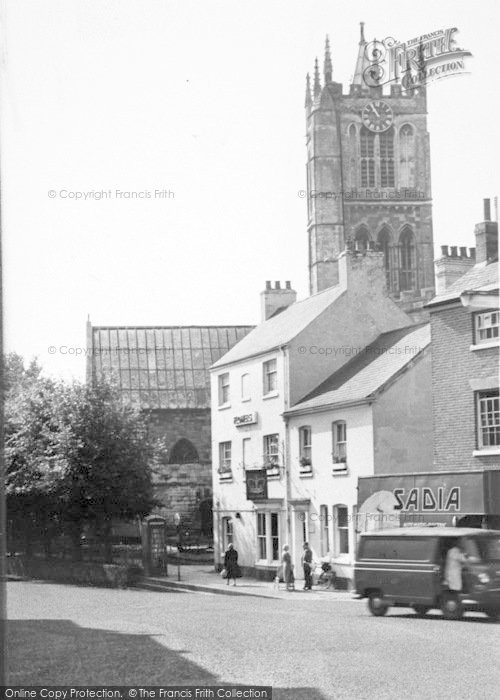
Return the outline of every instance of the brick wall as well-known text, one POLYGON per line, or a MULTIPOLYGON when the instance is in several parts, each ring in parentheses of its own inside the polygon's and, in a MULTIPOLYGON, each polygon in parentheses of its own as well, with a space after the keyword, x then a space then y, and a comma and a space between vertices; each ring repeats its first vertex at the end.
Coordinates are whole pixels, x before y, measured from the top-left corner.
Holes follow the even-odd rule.
POLYGON ((469 381, 495 376, 497 372, 497 349, 493 348, 476 351, 471 351, 470 346, 473 342, 473 316, 462 306, 455 306, 431 312, 433 410, 434 432, 434 464, 437 469, 463 469, 499 466, 499 456, 488 456, 474 457, 473 452, 476 448, 476 424, 475 397, 469 381))

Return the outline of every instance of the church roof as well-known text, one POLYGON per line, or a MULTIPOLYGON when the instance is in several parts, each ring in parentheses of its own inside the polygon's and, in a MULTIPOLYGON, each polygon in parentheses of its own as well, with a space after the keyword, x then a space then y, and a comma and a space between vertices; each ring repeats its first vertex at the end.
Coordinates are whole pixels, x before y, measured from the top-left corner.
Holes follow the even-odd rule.
POLYGON ((89 326, 88 345, 88 380, 100 376, 113 377, 122 391, 137 405, 144 409, 210 408, 210 366, 240 341, 252 330, 253 326, 89 326))
POLYGON ((219 367, 273 350, 287 344, 303 330, 316 318, 345 292, 345 288, 340 284, 325 290, 293 304, 277 315, 274 315, 266 321, 257 326, 236 345, 218 360, 213 366, 219 367))
POLYGON ((499 262, 483 262, 475 265, 462 276, 452 284, 443 292, 434 297, 426 306, 431 307, 444 303, 458 300, 462 294, 467 291, 482 292, 498 290, 499 286, 499 262))
POLYGON ((423 353, 430 344, 430 323, 409 326, 381 334, 376 340, 357 354, 348 362, 285 413, 289 415, 365 400, 371 398, 423 353))

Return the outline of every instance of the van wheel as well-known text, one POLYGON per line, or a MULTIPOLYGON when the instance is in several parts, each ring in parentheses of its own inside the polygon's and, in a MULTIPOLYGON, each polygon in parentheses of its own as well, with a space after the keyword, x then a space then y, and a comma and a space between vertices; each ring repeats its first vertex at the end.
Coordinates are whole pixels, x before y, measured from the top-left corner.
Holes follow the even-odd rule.
POLYGON ((415 613, 419 616, 425 616, 430 609, 430 607, 425 605, 420 604, 416 604, 412 606, 415 613))
POLYGON ((389 607, 384 601, 382 596, 379 592, 375 592, 370 594, 368 601, 368 607, 371 614, 375 616, 381 616, 385 615, 389 607))
POLYGON ((441 599, 441 610, 444 618, 448 620, 457 620, 461 618, 463 614, 463 609, 457 595, 452 593, 444 593, 441 599))

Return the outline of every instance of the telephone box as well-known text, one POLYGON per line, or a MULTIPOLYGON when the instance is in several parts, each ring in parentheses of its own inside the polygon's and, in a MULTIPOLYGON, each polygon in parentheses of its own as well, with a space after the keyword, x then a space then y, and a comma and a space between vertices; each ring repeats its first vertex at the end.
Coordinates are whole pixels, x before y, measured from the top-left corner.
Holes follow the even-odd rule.
POLYGON ((166 535, 166 519, 157 515, 150 515, 143 520, 142 527, 142 539, 143 563, 146 575, 153 576, 163 575, 167 576, 167 558, 166 535))

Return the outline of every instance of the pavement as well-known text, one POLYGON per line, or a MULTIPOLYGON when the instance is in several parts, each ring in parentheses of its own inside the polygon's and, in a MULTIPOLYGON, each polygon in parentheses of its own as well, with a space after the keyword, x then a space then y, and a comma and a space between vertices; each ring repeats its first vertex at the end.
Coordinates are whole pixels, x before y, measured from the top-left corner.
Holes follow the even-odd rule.
POLYGON ((277 588, 274 582, 262 581, 253 578, 243 577, 237 580, 235 587, 232 580, 229 584, 214 569, 213 565, 203 564, 184 565, 180 567, 180 582, 178 578, 178 570, 176 565, 168 563, 167 577, 163 576, 144 577, 136 587, 146 590, 158 591, 176 589, 234 596, 248 596, 281 599, 301 599, 322 600, 326 597, 330 600, 352 600, 354 595, 344 590, 337 590, 321 585, 313 586, 312 591, 303 591, 303 581, 296 581, 296 589, 292 591, 286 591, 284 583, 280 583, 277 588))

